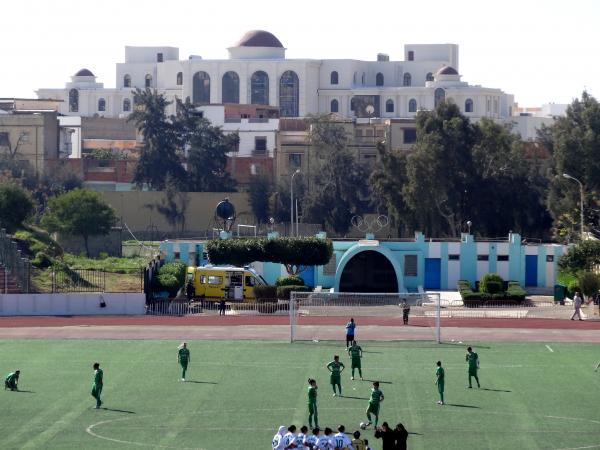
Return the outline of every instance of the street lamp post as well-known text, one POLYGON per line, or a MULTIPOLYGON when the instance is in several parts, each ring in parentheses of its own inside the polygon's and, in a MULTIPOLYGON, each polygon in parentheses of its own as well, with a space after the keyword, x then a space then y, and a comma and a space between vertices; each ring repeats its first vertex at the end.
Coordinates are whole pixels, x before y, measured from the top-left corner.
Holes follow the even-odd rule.
POLYGON ((290 187, 290 218, 291 216, 290 223, 290 227, 291 231, 290 236, 294 236, 294 203, 293 190, 293 186, 294 176, 300 173, 300 169, 298 169, 292 174, 291 178, 290 187))
POLYGON ((580 227, 581 239, 583 242, 584 238, 584 202, 583 185, 580 180, 568 174, 564 173, 561 175, 565 178, 570 179, 578 183, 580 188, 580 227))

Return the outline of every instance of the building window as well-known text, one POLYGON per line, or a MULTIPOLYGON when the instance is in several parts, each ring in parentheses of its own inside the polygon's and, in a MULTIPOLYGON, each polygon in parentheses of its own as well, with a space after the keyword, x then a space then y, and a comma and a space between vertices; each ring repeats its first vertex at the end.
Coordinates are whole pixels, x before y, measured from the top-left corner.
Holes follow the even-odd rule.
POLYGON ((470 98, 465 101, 465 112, 470 113, 474 112, 473 111, 473 102, 470 98))
POLYGON ((415 113, 417 110, 417 101, 414 99, 410 99, 409 102, 408 107, 408 111, 412 113, 415 113))
POLYGON ((546 255, 546 262, 554 262, 554 255, 546 255))
POLYGON ((418 271, 417 270, 417 261, 418 263, 417 255, 405 255, 404 258, 404 276, 409 276, 413 277, 417 276, 418 271))
POLYGON ((9 133, 7 132, 0 132, 0 147, 10 147, 9 133))
POLYGON ((489 113, 491 109, 491 102, 490 98, 487 98, 486 101, 486 112, 489 113))
POLYGON ((182 72, 178 72, 176 78, 176 84, 179 86, 183 84, 183 76, 182 72))
POLYGON ((331 101, 330 106, 330 110, 332 113, 336 113, 339 112, 339 105, 338 100, 335 99, 331 101))
POLYGON ((265 137, 255 137, 255 152, 258 153, 262 154, 266 153, 267 147, 267 138, 265 137))
POLYGON ((201 71, 197 72, 193 75, 193 92, 192 96, 194 104, 210 104, 210 78, 207 72, 201 71))
POLYGON ((288 155, 289 167, 291 169, 296 169, 301 167, 302 159, 302 154, 300 153, 291 153, 288 155))
POLYGON ((432 73, 430 72, 429 71, 426 75, 426 81, 434 81, 434 77, 432 73))
POLYGON ((222 82, 222 103, 239 103, 239 77, 236 72, 228 71, 223 75, 222 82))
POLYGON ((78 112, 79 96, 78 90, 76 89, 71 89, 69 92, 69 111, 72 112, 78 112))
POLYGON ((148 88, 152 87, 152 76, 149 74, 148 73, 145 77, 145 87, 148 88))
POLYGON ((497 255, 497 261, 509 261, 509 255, 497 255))
POLYGON ((350 103, 350 109, 351 111, 355 111, 356 104, 355 99, 356 98, 352 97, 350 103))
POLYGON ((124 99, 123 102, 123 110, 124 112, 128 112, 131 111, 131 103, 130 99, 124 99))
POLYGON ((98 111, 102 112, 106 111, 106 103, 105 99, 101 98, 98 101, 98 111))
POLYGON ((376 86, 383 86, 384 84, 384 77, 382 73, 377 73, 376 78, 376 86))
POLYGON ((458 254, 449 254, 448 256, 448 260, 453 260, 455 261, 460 260, 460 255, 458 254))
POLYGON ((163 53, 159 52, 161 53, 157 53, 157 62, 163 62, 163 53))
POLYGON ((477 255, 477 260, 480 261, 488 261, 489 259, 489 255, 487 254, 479 254, 481 255, 477 255))
POLYGON ((251 80, 251 104, 256 104, 269 105, 269 78, 267 73, 263 71, 257 71, 252 75, 251 80))
POLYGON ((403 143, 406 144, 412 144, 416 142, 417 138, 417 133, 415 128, 405 128, 403 131, 403 143))
POLYGON ((286 71, 280 76, 279 97, 280 117, 299 117, 299 80, 297 74, 292 71, 286 71))
POLYGON ((437 88, 434 93, 434 104, 435 108, 437 108, 439 104, 445 100, 445 93, 444 89, 440 88, 437 88))
POLYGON ((357 72, 354 72, 353 77, 353 84, 356 84, 357 82, 357 72))
POLYGON ((332 71, 330 75, 330 84, 332 85, 336 85, 339 83, 339 79, 338 72, 336 71, 332 71))
POLYGON ((496 98, 495 97, 493 101, 494 109, 494 113, 497 114, 498 114, 499 110, 498 103, 498 99, 496 98))
POLYGON ((408 61, 413 61, 414 59, 414 51, 408 51, 408 61))
POLYGON ((389 99, 386 102, 386 113, 393 113, 394 111, 394 104, 393 100, 389 99))
POLYGON ((366 75, 363 71, 361 78, 361 84, 364 85, 365 85, 366 79, 366 75))
POLYGON ((410 73, 405 73, 403 77, 403 86, 411 86, 412 78, 410 73))
POLYGON ((126 87, 131 87, 131 76, 127 74, 123 76, 123 86, 126 87))

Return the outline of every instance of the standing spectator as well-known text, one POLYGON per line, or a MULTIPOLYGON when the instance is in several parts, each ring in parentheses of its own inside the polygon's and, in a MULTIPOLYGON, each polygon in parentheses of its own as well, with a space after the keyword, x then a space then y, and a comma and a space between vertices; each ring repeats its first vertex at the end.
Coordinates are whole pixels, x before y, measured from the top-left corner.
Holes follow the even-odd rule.
POLYGON ((191 303, 195 295, 195 289, 191 279, 189 280, 186 286, 186 295, 189 303, 191 303))
POLYGON ((347 323, 345 327, 346 331, 346 346, 348 349, 354 340, 355 331, 356 325, 353 318, 352 317, 348 323, 347 323))
POLYGON ((576 291, 573 300, 574 306, 574 310, 575 310, 572 316, 571 315, 571 320, 575 320, 574 319, 576 315, 580 321, 584 319, 581 318, 581 311, 582 299, 579 291, 576 291))
POLYGON ((377 427, 373 436, 378 439, 382 439, 382 450, 395 450, 395 445, 396 441, 395 437, 395 433, 389 426, 387 422, 383 422, 381 427, 377 427))
POLYGON ((407 448, 408 431, 405 428, 402 423, 398 423, 395 429, 396 449, 397 450, 406 450, 407 448))
POLYGON ((402 305, 403 319, 403 323, 404 325, 408 325, 409 316, 410 312, 410 307, 405 300, 402 305))
POLYGON ((219 315, 225 315, 225 311, 226 307, 225 300, 223 299, 221 299, 218 306, 219 310, 219 315))
POLYGON ((593 301, 594 305, 600 305, 600 288, 597 293, 593 296, 593 301))

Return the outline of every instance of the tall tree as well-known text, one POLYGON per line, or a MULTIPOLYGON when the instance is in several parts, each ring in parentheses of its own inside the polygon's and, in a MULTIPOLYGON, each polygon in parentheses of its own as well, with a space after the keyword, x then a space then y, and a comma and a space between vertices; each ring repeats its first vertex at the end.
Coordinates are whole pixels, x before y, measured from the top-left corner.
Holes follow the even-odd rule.
POLYGON ((177 114, 172 120, 173 126, 178 136, 180 148, 187 148, 187 167, 188 173, 187 190, 197 192, 228 192, 235 191, 236 183, 226 170, 228 153, 236 150, 239 140, 238 133, 224 134, 221 127, 212 126, 210 121, 198 115, 194 106, 189 101, 183 102, 177 99, 177 114))
POLYGON ((349 150, 349 137, 343 126, 330 120, 326 117, 319 117, 312 120, 309 136, 310 143, 316 151, 317 162, 310 181, 310 192, 303 202, 304 215, 307 220, 330 227, 337 233, 346 233, 350 227, 352 215, 363 213, 363 202, 361 198, 361 194, 365 196, 368 190, 366 172, 349 150))
POLYGON ((28 192, 21 187, 14 183, 5 183, 0 186, 0 227, 5 229, 10 233, 15 232, 32 213, 34 208, 33 202, 28 192))
POLYGON ((127 120, 134 121, 143 138, 143 143, 139 146, 140 156, 135 171, 133 181, 139 187, 147 185, 154 190, 163 190, 166 185, 166 180, 168 176, 183 183, 186 178, 186 174, 181 162, 181 140, 177 135, 173 123, 166 116, 166 109, 170 102, 162 95, 148 88, 143 91, 138 88, 134 92, 134 100, 135 108, 127 120))
POLYGON ((566 115, 557 119, 555 123, 549 128, 549 132, 541 133, 538 137, 538 141, 545 143, 552 152, 553 162, 553 169, 550 174, 550 189, 548 193, 548 206, 555 223, 555 233, 556 237, 571 235, 563 224, 570 222, 575 222, 579 225, 580 197, 579 185, 572 180, 566 179, 561 175, 565 173, 580 180, 584 187, 584 227, 591 223, 598 223, 599 218, 598 209, 600 202, 600 105, 596 99, 584 91, 580 99, 575 99, 567 109, 566 115))
POLYGON ((272 183, 270 177, 265 174, 260 173, 253 177, 250 182, 248 191, 250 204, 253 213, 258 223, 267 223, 270 216, 270 199, 272 191, 272 183))
POLYGON ((111 228, 116 222, 115 212, 101 197, 99 193, 84 189, 75 189, 50 199, 48 210, 42 218, 42 225, 50 232, 58 231, 75 235, 83 236, 87 256, 90 256, 88 244, 89 237, 95 235, 107 235, 111 228))

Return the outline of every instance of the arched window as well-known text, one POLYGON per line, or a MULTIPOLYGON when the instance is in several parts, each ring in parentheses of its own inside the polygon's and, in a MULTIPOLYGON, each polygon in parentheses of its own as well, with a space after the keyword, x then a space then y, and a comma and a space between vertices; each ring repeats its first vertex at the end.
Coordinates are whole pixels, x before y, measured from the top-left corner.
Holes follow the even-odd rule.
POLYGON ((332 71, 330 75, 330 84, 335 85, 337 85, 339 81, 338 71, 332 71))
POLYGON ((152 76, 149 74, 148 73, 145 77, 145 87, 148 88, 152 87, 152 76))
POLYGON ((104 98, 100 98, 98 101, 98 111, 102 112, 106 111, 106 102, 104 98))
POLYGON ((279 89, 279 97, 280 117, 299 117, 299 80, 297 74, 292 71, 286 71, 281 75, 279 89))
POLYGON ((176 78, 176 83, 178 86, 183 84, 183 76, 182 72, 178 72, 176 78))
POLYGON ((428 73, 427 73, 426 77, 426 81, 434 81, 434 77, 432 73, 430 72, 428 73))
POLYGON ((385 107, 386 109, 386 113, 393 113, 394 111, 394 104, 393 100, 389 99, 386 102, 385 107))
POLYGON ((78 90, 76 89, 71 89, 69 92, 69 111, 72 112, 78 112, 79 96, 78 90))
POLYGON ((251 104, 256 104, 269 105, 269 78, 267 73, 263 71, 257 71, 252 75, 251 80, 251 104))
POLYGON ((382 73, 377 73, 376 76, 376 86, 383 86, 384 84, 384 77, 382 73))
POLYGON ((131 76, 127 74, 123 76, 123 86, 126 87, 131 87, 131 76))
POLYGON ((332 99, 330 106, 330 110, 332 113, 336 113, 339 112, 339 105, 338 100, 334 99, 333 101, 332 99))
POLYGON ((470 98, 465 101, 465 112, 470 113, 474 112, 473 111, 473 102, 470 98))
POLYGON ((440 88, 437 88, 434 93, 434 107, 437 108, 439 104, 445 100, 445 93, 444 89, 440 88))
POLYGON ((210 104, 210 76, 205 71, 196 72, 193 76, 193 83, 192 98, 194 104, 210 104))
POLYGON ((351 111, 355 111, 356 106, 356 102, 355 97, 352 97, 351 100, 350 105, 350 109, 351 111))
POLYGON ((403 79, 403 86, 411 86, 411 83, 412 79, 411 74, 407 72, 407 73, 404 74, 403 79))
POLYGON ((408 111, 412 113, 416 112, 417 110, 417 101, 414 99, 410 99, 409 102, 408 107, 408 111))
POLYGON ((236 72, 228 71, 223 75, 222 82, 222 103, 239 103, 239 77, 236 72))
POLYGON ((131 111, 131 100, 129 99, 124 99, 123 102, 123 110, 124 112, 128 112, 131 111))
POLYGON ((357 72, 354 72, 353 77, 353 84, 356 84, 357 82, 357 72))

